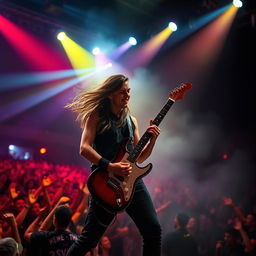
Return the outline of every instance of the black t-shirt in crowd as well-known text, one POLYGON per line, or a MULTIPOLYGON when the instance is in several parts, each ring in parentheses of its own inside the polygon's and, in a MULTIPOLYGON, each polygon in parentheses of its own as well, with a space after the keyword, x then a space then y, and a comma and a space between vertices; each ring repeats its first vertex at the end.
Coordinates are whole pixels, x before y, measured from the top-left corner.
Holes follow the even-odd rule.
POLYGON ((73 243, 73 242, 77 240, 77 235, 73 233, 61 230, 54 230, 56 231, 43 232, 45 231, 40 232, 36 232, 31 235, 30 242, 29 254, 31 255, 44 256, 65 256, 69 248, 73 243))
POLYGON ((163 242, 163 251, 164 255, 169 256, 197 256, 198 254, 197 244, 194 238, 191 234, 188 233, 186 229, 179 229, 175 231, 167 234, 163 242))
POLYGON ((231 247, 232 246, 223 246, 223 247, 216 250, 215 256, 243 256, 247 255, 245 254, 243 246, 239 244, 236 245, 231 247))

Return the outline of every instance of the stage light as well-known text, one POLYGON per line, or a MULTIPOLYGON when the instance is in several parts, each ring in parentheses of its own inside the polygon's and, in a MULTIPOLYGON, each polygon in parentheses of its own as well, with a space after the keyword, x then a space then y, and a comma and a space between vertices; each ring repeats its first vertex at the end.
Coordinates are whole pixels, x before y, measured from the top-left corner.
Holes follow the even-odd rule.
POLYGON ((29 152, 25 152, 24 156, 24 160, 27 160, 31 158, 31 157, 29 152))
POLYGON ((96 47, 92 50, 92 52, 95 56, 96 55, 100 53, 100 48, 96 47))
POLYGON ((8 152, 10 156, 14 159, 25 160, 32 159, 33 155, 32 149, 21 146, 13 145, 12 144, 8 146, 8 152))
POLYGON ((228 155, 227 154, 223 154, 222 158, 223 156, 223 159, 228 159, 228 155))
POLYGON ((170 22, 168 26, 169 26, 169 27, 173 32, 177 30, 177 26, 174 22, 170 22))
POLYGON ((243 4, 241 0, 233 0, 233 5, 238 8, 242 7, 243 4))
POLYGON ((108 63, 107 66, 108 67, 112 67, 112 63, 108 63))
POLYGON ((59 41, 60 39, 60 41, 65 39, 66 35, 66 33, 64 32, 59 32, 61 33, 58 33, 57 38, 59 41))
POLYGON ((9 145, 9 147, 8 147, 10 151, 14 150, 15 146, 13 145, 9 145))
POLYGON ((136 45, 137 43, 137 42, 136 38, 132 37, 129 37, 129 43, 132 45, 136 45))
POLYGON ((39 154, 44 154, 48 151, 47 150, 46 148, 40 148, 39 152, 41 153, 39 154))

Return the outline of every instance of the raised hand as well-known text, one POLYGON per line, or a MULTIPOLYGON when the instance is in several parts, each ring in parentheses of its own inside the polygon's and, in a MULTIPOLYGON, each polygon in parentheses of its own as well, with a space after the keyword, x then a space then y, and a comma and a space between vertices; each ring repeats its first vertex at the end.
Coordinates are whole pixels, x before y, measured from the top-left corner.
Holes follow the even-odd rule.
POLYGON ((237 219, 235 219, 233 226, 234 229, 238 230, 238 231, 243 229, 241 221, 240 221, 237 219))
POLYGON ((8 223, 12 223, 15 222, 15 215, 14 217, 13 213, 7 213, 3 214, 3 219, 5 219, 8 223))
POLYGON ((38 197, 38 195, 34 189, 30 189, 32 190, 29 190, 28 195, 28 200, 30 205, 32 205, 37 201, 38 197))
POLYGON ((44 176, 43 180, 42 181, 42 185, 43 187, 47 187, 51 185, 55 180, 52 176, 44 176))
POLYGON ((16 191, 16 183, 14 182, 13 181, 10 185, 9 189, 10 195, 12 199, 13 200, 17 198, 20 192, 21 191, 16 191))
POLYGON ((63 197, 60 198, 58 202, 58 205, 63 205, 70 202, 70 198, 68 197, 63 196, 63 197))
POLYGON ((222 197, 222 199, 225 205, 232 205, 233 203, 232 198, 228 197, 222 197))

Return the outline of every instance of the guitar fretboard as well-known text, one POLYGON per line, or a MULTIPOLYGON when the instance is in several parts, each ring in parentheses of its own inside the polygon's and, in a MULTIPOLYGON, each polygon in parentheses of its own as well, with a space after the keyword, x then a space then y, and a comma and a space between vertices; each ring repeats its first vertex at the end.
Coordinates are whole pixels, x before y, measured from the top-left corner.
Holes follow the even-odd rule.
MULTIPOLYGON (((145 132, 127 159, 129 161, 133 163, 134 163, 140 154, 142 150, 148 142, 151 137, 151 134, 147 132, 145 132)), ((164 106, 156 117, 153 121, 152 123, 157 126, 159 126, 159 125, 169 110, 173 104, 175 102, 171 99, 168 99, 167 103, 164 106)))

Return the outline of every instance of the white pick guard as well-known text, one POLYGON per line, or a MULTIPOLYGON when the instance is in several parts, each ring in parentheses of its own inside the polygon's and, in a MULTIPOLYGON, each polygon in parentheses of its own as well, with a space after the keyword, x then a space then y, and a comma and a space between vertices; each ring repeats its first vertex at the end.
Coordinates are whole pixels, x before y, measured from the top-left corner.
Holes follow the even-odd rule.
POLYGON ((126 159, 130 156, 128 155, 130 154, 126 153, 120 162, 129 162, 132 168, 131 171, 133 172, 128 176, 130 177, 126 176, 124 177, 124 181, 120 181, 118 178, 117 179, 113 173, 109 173, 109 177, 113 179, 115 179, 115 181, 119 183, 124 195, 125 201, 129 201, 132 195, 134 186, 137 179, 142 176, 151 168, 151 164, 148 164, 147 166, 139 168, 136 163, 132 163, 126 159))

